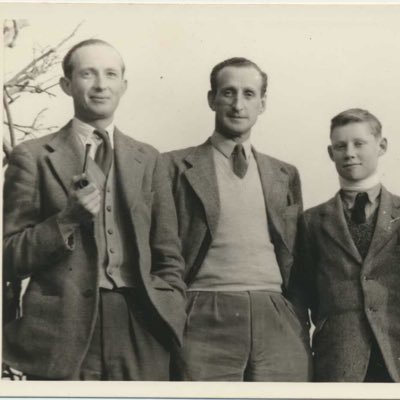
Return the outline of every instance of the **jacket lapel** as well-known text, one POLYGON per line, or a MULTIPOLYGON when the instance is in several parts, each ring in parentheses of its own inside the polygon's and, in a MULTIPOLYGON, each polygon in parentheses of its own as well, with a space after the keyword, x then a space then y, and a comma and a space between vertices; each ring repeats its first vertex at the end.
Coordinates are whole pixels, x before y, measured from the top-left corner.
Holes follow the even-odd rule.
POLYGON ((139 143, 121 133, 117 128, 115 128, 114 137, 114 152, 115 158, 116 178, 119 183, 119 187, 128 209, 132 209, 136 203, 138 195, 142 192, 141 188, 145 165, 144 160, 145 155, 139 143))
POLYGON ((52 151, 49 155, 48 159, 50 164, 61 183, 67 194, 70 190, 73 176, 81 174, 83 167, 84 151, 83 147, 79 142, 79 140, 72 131, 71 122, 60 130, 47 145, 52 151))
POLYGON ((274 226, 275 230, 290 253, 292 252, 285 234, 285 224, 283 220, 284 212, 287 204, 288 186, 288 175, 283 171, 271 162, 267 156, 257 153, 253 148, 253 153, 255 157, 258 167, 268 218, 270 222, 274 226))
POLYGON ((218 224, 220 205, 218 188, 211 142, 209 138, 205 143, 197 147, 185 158, 185 162, 189 165, 189 167, 184 174, 196 194, 202 203, 205 211, 207 222, 211 235, 214 236, 218 224))
POLYGON ((342 201, 338 192, 335 197, 327 202, 320 215, 321 217, 321 225, 323 230, 328 234, 330 238, 359 263, 362 263, 362 258, 357 249, 352 238, 345 218, 342 201))
POLYGON ((400 204, 395 203, 394 198, 383 186, 382 188, 376 225, 370 247, 366 259, 368 258, 375 257, 376 255, 388 241, 392 238, 395 231, 400 225, 400 204))

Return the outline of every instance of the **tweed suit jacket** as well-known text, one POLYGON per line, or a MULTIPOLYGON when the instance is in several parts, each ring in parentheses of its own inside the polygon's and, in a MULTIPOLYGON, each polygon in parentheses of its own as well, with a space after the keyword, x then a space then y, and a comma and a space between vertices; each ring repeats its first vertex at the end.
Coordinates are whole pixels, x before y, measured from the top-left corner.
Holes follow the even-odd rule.
MULTIPOLYGON (((174 151, 164 154, 169 166, 169 172, 177 211, 179 235, 182 242, 182 251, 186 264, 184 276, 186 283, 190 285, 203 262, 215 234, 219 218, 220 204, 211 140, 209 139, 200 146, 174 151)), ((269 224, 271 238, 274 244, 277 259, 283 279, 283 290, 287 289, 293 260, 298 218, 302 210, 302 202, 300 178, 296 168, 290 165, 266 155, 256 152, 253 148, 253 152, 258 166, 269 224)))
POLYGON ((400 381, 400 198, 390 193, 383 187, 381 193, 376 226, 367 256, 363 261, 353 241, 345 219, 342 201, 339 193, 329 201, 305 212, 300 227, 302 263, 300 267, 294 269, 298 288, 302 287, 304 299, 311 310, 313 321, 316 327, 313 336, 314 370, 316 381, 363 381, 367 369, 369 358, 371 334, 375 335, 390 373, 395 381, 400 381))
MULTIPOLYGON (((93 229, 84 225, 78 226, 73 235, 73 243, 65 243, 56 220, 57 215, 66 205, 72 177, 81 173, 83 164, 83 147, 71 130, 71 123, 56 133, 34 140, 25 142, 15 148, 11 156, 5 178, 4 199, 4 229, 3 252, 4 279, 11 281, 26 277, 31 278, 23 300, 23 315, 5 326, 3 336, 3 361, 15 368, 26 373, 58 379, 67 379, 80 365, 87 350, 96 319, 99 299, 97 245, 93 229)), ((133 247, 138 258, 132 261, 132 268, 139 269, 139 290, 143 301, 154 313, 153 317, 174 341, 181 341, 185 321, 184 300, 185 286, 182 279, 183 266, 176 226, 176 218, 172 195, 163 162, 158 152, 150 146, 132 139, 115 129, 114 142, 115 176, 126 212, 123 217, 132 240, 124 245, 133 247)))

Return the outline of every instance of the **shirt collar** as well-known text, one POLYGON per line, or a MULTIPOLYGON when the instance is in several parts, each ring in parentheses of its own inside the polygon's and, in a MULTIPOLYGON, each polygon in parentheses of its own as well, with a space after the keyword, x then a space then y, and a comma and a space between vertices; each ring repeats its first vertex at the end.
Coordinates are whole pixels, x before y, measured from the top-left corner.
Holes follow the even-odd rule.
MULTIPOLYGON (((361 191, 349 190, 345 190, 341 189, 341 195, 342 199, 345 204, 346 208, 350 209, 353 208, 355 201, 356 195, 361 192, 361 191)), ((377 200, 380 194, 382 185, 380 183, 367 190, 363 190, 362 193, 363 192, 367 193, 369 201, 370 204, 374 204, 377 200)))
MULTIPOLYGON (((227 158, 230 158, 233 151, 237 143, 231 139, 229 139, 224 136, 216 131, 215 130, 211 137, 211 142, 214 148, 215 148, 220 152, 227 158)), ((249 160, 252 152, 250 138, 242 143, 245 153, 246 159, 249 160)))
MULTIPOLYGON (((84 143, 89 139, 90 140, 94 139, 93 137, 95 128, 91 125, 84 122, 75 117, 74 117, 72 121, 72 130, 77 134, 78 134, 84 143)), ((110 141, 112 149, 114 146, 114 132, 115 126, 113 122, 105 128, 109 136, 110 141)))

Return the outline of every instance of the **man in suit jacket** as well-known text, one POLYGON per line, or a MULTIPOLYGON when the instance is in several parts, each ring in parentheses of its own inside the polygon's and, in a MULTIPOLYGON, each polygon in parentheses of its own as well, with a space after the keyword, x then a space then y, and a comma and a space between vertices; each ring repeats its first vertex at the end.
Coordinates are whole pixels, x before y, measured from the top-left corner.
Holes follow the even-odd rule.
POLYGON ((297 288, 302 288, 306 302, 311 309, 313 321, 316 327, 313 336, 314 372, 316 381, 369 382, 400 382, 400 198, 388 192, 381 184, 377 172, 378 158, 386 152, 387 143, 381 133, 381 125, 377 118, 367 111, 359 109, 350 109, 339 114, 331 121, 331 143, 329 153, 336 166, 339 176, 341 189, 334 198, 305 212, 302 224, 302 263, 294 273, 298 282, 297 288))
POLYGON ((169 163, 183 254, 186 263, 185 280, 188 286, 187 322, 184 334, 183 350, 176 352, 173 368, 174 379, 185 380, 254 381, 305 381, 310 379, 310 359, 308 333, 305 321, 300 322, 292 306, 285 296, 290 278, 298 216, 302 209, 301 187, 298 172, 293 166, 258 152, 250 145, 251 128, 264 110, 267 76, 255 63, 243 58, 233 58, 216 65, 211 74, 211 89, 208 94, 209 105, 215 113, 215 130, 210 139, 200 146, 169 152, 166 156, 169 163))
POLYGON ((64 76, 60 82, 64 91, 73 98, 75 115, 72 121, 58 132, 17 146, 11 156, 5 178, 4 201, 4 264, 5 279, 12 281, 30 276, 30 281, 23 299, 23 316, 5 326, 3 337, 3 362, 27 374, 29 379, 98 380, 167 380, 169 376, 169 353, 172 345, 181 341, 185 318, 184 303, 183 262, 180 252, 172 194, 159 153, 153 147, 127 137, 114 127, 113 115, 126 88, 123 59, 112 46, 101 40, 91 39, 79 43, 70 50, 63 61, 64 76), (82 174, 85 148, 90 149, 86 173, 82 174))

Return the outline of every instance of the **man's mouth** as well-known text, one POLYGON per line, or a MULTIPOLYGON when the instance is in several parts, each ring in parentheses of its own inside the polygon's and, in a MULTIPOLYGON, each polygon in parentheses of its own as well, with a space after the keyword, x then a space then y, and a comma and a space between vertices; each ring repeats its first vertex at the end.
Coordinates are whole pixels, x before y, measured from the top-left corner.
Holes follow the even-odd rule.
POLYGON ((239 119, 237 120, 247 119, 247 117, 243 116, 233 115, 229 115, 227 116, 231 119, 239 119))
POLYGON ((105 101, 109 99, 108 97, 100 96, 91 96, 90 99, 94 101, 98 101, 101 102, 105 101))
POLYGON ((351 164, 346 164, 345 163, 344 168, 354 167, 355 166, 359 166, 362 164, 360 163, 353 163, 351 164))

